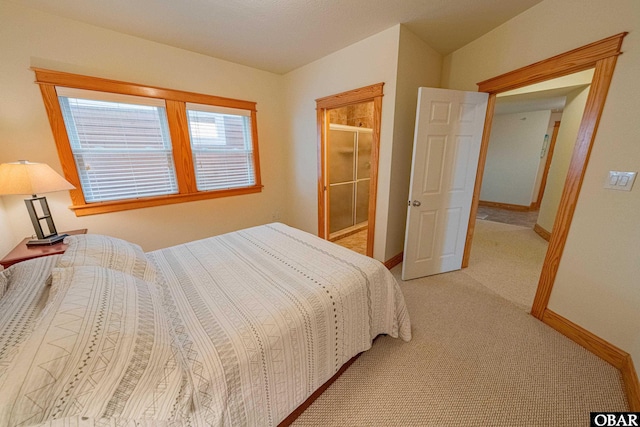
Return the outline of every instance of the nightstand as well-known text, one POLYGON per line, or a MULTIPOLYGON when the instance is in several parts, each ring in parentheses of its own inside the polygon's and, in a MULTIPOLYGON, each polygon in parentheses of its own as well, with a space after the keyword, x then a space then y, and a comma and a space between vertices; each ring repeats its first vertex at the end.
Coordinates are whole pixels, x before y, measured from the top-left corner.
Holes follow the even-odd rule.
MULTIPOLYGON (((0 261, 0 263, 5 269, 14 264, 31 259, 46 256, 60 254, 64 253, 67 248, 67 245, 61 242, 53 245, 39 246, 27 246, 26 243, 33 238, 30 237, 23 240, 10 252, 0 261)), ((66 231, 59 234, 65 234, 74 235, 87 233, 87 229, 80 229, 78 230, 66 231)))

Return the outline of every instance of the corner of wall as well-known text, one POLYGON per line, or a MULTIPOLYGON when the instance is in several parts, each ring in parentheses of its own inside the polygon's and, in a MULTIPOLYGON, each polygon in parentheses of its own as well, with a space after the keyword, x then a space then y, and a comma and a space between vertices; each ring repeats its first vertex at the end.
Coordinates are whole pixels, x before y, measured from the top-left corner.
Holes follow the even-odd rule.
POLYGON ((11 250, 15 244, 16 238, 10 225, 8 216, 5 211, 4 203, 2 199, 0 199, 0 236, 2 236, 2 239, 0 239, 0 256, 3 256, 11 250))
POLYGON ((387 220, 387 229, 384 259, 387 260, 396 256, 403 251, 406 220, 406 201, 408 197, 410 179, 418 88, 422 86, 439 87, 442 65, 442 55, 437 52, 405 26, 401 24, 398 53, 393 128, 393 141, 392 146, 389 202, 387 220))
POLYGON ((290 192, 288 200, 287 217, 289 224, 312 233, 317 232, 317 118, 314 100, 323 97, 378 83, 384 83, 384 92, 381 123, 376 223, 374 253, 374 259, 383 260, 386 246, 386 234, 391 158, 396 91, 398 46, 401 29, 399 24, 290 72, 284 75, 285 109, 288 116, 284 124, 288 151, 290 192))
POLYGON ((450 75, 451 69, 452 55, 450 54, 444 57, 442 61, 442 65, 440 85, 441 88, 449 88, 450 82, 450 75))

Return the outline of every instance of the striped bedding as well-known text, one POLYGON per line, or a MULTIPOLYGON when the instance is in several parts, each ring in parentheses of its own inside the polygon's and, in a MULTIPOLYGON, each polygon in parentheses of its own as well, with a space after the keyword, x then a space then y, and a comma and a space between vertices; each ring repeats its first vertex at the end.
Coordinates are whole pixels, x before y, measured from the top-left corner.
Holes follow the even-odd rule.
POLYGON ((52 269, 50 298, 29 335, 7 362, 7 375, 0 379, 0 425, 84 426, 276 426, 355 355, 370 348, 376 335, 387 334, 407 341, 411 339, 410 322, 402 294, 392 276, 379 262, 282 224, 269 224, 143 254, 136 245, 103 236, 71 236, 69 248, 52 269))

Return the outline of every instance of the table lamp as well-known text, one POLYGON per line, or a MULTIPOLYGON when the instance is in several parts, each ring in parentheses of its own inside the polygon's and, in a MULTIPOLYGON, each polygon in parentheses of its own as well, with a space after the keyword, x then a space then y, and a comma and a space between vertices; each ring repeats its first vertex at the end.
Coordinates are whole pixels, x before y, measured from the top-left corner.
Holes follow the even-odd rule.
POLYGON ((58 235, 45 197, 38 197, 37 194, 57 191, 70 190, 76 188, 46 164, 30 162, 23 160, 17 162, 0 164, 0 195, 32 194, 32 198, 24 200, 35 230, 37 238, 27 242, 27 246, 38 245, 52 245, 63 240, 66 235, 58 235), (43 229, 44 224, 46 228, 46 233, 43 229))

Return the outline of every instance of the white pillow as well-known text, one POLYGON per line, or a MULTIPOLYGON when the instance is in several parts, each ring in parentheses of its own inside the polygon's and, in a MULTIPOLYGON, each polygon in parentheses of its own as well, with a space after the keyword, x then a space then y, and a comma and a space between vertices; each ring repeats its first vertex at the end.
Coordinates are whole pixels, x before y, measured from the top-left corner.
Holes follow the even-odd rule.
POLYGON ((57 267, 86 266, 99 266, 127 273, 146 281, 154 281, 156 277, 156 268, 147 258, 140 246, 124 240, 108 236, 94 234, 71 235, 64 239, 69 246, 58 262, 57 267))
POLYGON ((48 285, 53 268, 60 255, 49 256, 37 258, 15 264, 0 273, 0 281, 5 294, 0 298, 0 377, 1 379, 6 368, 15 356, 21 343, 29 336, 35 325, 36 320, 41 313, 47 302, 49 291, 48 285))
POLYGON ((162 299, 156 285, 115 270, 93 266, 80 266, 53 270, 53 284, 66 290, 55 295, 29 338, 24 344, 0 385, 0 425, 18 425, 27 420, 30 425, 58 418, 73 417, 170 420, 177 421, 187 416, 191 403, 191 391, 186 370, 178 360, 166 316, 162 308, 162 299))
POLYGON ((2 270, 4 271, 0 271, 0 299, 3 297, 7 290, 9 282, 10 272, 7 270, 2 270))

